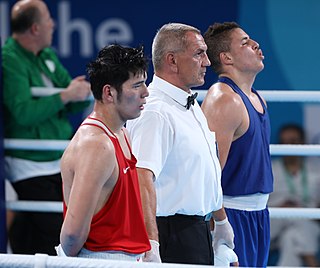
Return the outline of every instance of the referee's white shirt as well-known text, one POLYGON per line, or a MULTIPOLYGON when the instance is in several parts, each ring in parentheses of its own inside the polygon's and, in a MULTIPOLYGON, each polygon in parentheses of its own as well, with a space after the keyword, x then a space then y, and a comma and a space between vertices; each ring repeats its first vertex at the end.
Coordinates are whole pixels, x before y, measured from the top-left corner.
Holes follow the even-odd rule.
POLYGON ((144 109, 140 117, 127 122, 127 128, 131 136, 133 153, 138 160, 137 167, 149 169, 155 174, 155 185, 157 200, 157 216, 167 216, 176 214, 195 215, 203 216, 213 211, 219 210, 222 206, 221 170, 217 155, 215 133, 209 130, 206 119, 197 101, 188 111, 185 107, 189 94, 154 75, 152 83, 148 87, 150 94, 144 109))

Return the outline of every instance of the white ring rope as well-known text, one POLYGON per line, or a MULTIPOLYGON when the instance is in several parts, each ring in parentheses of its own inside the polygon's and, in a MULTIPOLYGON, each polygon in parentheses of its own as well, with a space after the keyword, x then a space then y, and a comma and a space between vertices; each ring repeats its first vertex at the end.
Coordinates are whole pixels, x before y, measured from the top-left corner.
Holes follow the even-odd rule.
MULTIPOLYGON (((320 91, 304 90, 299 91, 297 90, 258 90, 258 93, 262 95, 265 99, 266 101, 275 102, 320 102, 320 91)), ((206 96, 208 90, 203 89, 205 90, 193 90, 194 92, 198 92, 198 95, 197 100, 199 101, 203 101, 205 96, 206 96)))
MULTIPOLYGON (((15 139, 4 139, 4 149, 15 149, 38 150, 64 150, 67 146, 70 140, 37 140, 15 139)), ((270 144, 270 151, 271 155, 289 155, 310 156, 320 156, 320 145, 302 145, 274 144, 270 144)))
MULTIPOLYGON (((53 212, 60 213, 63 211, 63 207, 62 202, 40 201, 6 201, 6 208, 15 211, 23 211, 46 212, 53 212)), ((274 208, 270 207, 269 210, 271 218, 297 218, 320 219, 320 208, 274 208)))
POLYGON ((320 156, 320 145, 316 145, 306 144, 302 145, 284 144, 271 144, 270 147, 270 152, 272 156, 288 155, 303 156, 320 156))
POLYGON ((265 99, 266 101, 279 102, 320 102, 320 91, 306 91, 286 90, 261 90, 257 92, 262 95, 265 99))
MULTIPOLYGON (((304 90, 299 90, 301 91, 295 90, 258 90, 258 93, 264 97, 266 101, 277 102, 320 102, 320 91, 304 90)), ((58 88, 51 87, 53 88, 39 87, 32 87, 31 90, 33 96, 40 97, 46 96, 59 93, 64 89, 58 88)), ((204 98, 208 90, 204 89, 194 90, 193 91, 198 93, 197 100, 201 102, 204 98)), ((92 95, 88 98, 91 100, 94 100, 92 95)))
POLYGON ((69 140, 42 140, 22 139, 4 139, 4 148, 7 149, 13 149, 34 150, 64 150, 67 146, 69 142, 69 140))
POLYGON ((62 202, 58 201, 26 201, 21 200, 17 201, 7 201, 6 204, 6 208, 13 211, 25 211, 44 212, 54 212, 61 213, 63 210, 63 206, 62 202))
POLYGON ((272 218, 290 218, 299 219, 297 218, 304 219, 320 219, 320 208, 285 208, 273 207, 269 207, 269 211, 271 219, 272 218))
MULTIPOLYGON (((184 268, 193 267, 195 266, 180 264, 158 263, 153 263, 133 262, 122 260, 115 260, 95 259, 91 258, 69 257, 65 257, 51 256, 44 254, 27 255, 17 254, 0 254, 0 267, 3 268, 60 268, 62 267, 67 268, 134 268, 138 267, 161 268, 184 268)), ((207 266, 201 265, 197 265, 196 268, 207 268, 207 266)))

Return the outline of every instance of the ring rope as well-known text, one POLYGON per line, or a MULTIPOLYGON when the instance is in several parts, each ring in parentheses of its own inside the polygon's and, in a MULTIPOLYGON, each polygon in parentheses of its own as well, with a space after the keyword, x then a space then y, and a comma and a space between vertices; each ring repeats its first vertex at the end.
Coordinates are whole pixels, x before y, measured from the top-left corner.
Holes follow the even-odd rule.
POLYGON ((70 141, 68 140, 49 140, 23 139, 4 139, 4 148, 7 149, 12 149, 33 150, 63 150, 66 148, 70 141))
MULTIPOLYGON (((279 102, 320 102, 320 91, 312 90, 258 90, 258 93, 264 97, 266 101, 279 102)), ((31 87, 31 94, 36 97, 42 97, 51 95, 59 93, 64 90, 61 88, 57 88, 53 87, 49 88, 45 87, 31 87)), ((193 90, 193 91, 198 93, 197 101, 203 101, 208 91, 207 89, 193 90)), ((91 94, 88 100, 93 100, 93 96, 91 94)))
MULTIPOLYGON (((51 212, 62 213, 63 209, 63 205, 62 202, 50 201, 6 201, 6 208, 15 211, 23 211, 46 212, 51 212)), ((270 218, 294 218, 315 219, 320 219, 320 208, 287 208, 269 207, 270 218)))
POLYGON ((289 144, 271 144, 270 147, 270 154, 273 156, 287 155, 304 156, 320 156, 320 145, 305 144, 301 145, 289 144))
MULTIPOLYGON (((21 254, 0 254, 0 268, 22 268, 20 267, 28 268, 56 268, 60 267, 71 268, 132 268, 136 267, 163 268, 186 268, 191 266, 184 264, 162 263, 134 262, 130 261, 120 260, 116 260, 96 259, 92 258, 72 257, 66 257, 50 256, 46 254, 37 254, 33 255, 21 254)), ((197 265, 196 268, 207 268, 207 266, 201 265, 197 265)))
MULTIPOLYGON (((67 146, 70 140, 39 140, 17 139, 4 139, 4 149, 14 149, 37 150, 64 150, 67 146)), ((271 155, 285 155, 314 156, 320 156, 320 145, 299 145, 277 144, 270 144, 270 151, 271 155)))
POLYGON ((54 212, 59 213, 63 212, 63 203, 59 201, 28 201, 21 200, 17 201, 7 201, 6 204, 6 209, 8 209, 12 211, 24 211, 43 212, 54 212))
POLYGON ((320 208, 296 208, 298 207, 292 208, 288 208, 272 207, 267 208, 269 209, 270 218, 278 218, 276 219, 285 218, 292 218, 299 219, 297 218, 304 219, 320 219, 320 208))
MULTIPOLYGON (((314 102, 320 102, 320 91, 303 90, 299 91, 295 90, 260 90, 259 93, 268 101, 284 101, 307 102, 305 101, 314 102)), ((69 141, 61 140, 58 141, 54 140, 36 140, 14 139, 4 139, 4 149, 16 149, 39 150, 64 150, 68 144, 69 141), (36 142, 39 146, 35 145, 36 142)), ((320 145, 274 145, 270 144, 270 151, 272 155, 295 155, 306 156, 304 155, 320 156, 320 145)), ((62 91, 64 89, 52 87, 51 88, 41 87, 32 87, 31 90, 33 96, 40 97, 56 94, 62 91)), ((198 94, 198 100, 202 102, 208 90, 204 89, 202 90, 195 90, 198 94)))
MULTIPOLYGON (((275 102, 320 102, 320 91, 304 90, 299 90, 301 91, 295 90, 258 90, 258 93, 262 96, 263 96, 266 101, 275 102)), ((203 101, 206 95, 208 90, 203 89, 205 90, 193 90, 193 91, 198 93, 197 101, 203 101)))

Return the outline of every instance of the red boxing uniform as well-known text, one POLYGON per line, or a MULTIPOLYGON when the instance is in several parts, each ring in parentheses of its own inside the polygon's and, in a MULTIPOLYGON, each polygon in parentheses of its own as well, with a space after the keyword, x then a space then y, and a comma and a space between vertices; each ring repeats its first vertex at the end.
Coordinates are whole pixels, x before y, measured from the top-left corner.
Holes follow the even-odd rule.
MULTIPOLYGON (((142 209, 136 164, 137 160, 132 153, 131 148, 126 138, 126 141, 131 153, 131 159, 127 159, 124 154, 117 138, 108 127, 98 120, 89 116, 82 124, 95 126, 103 130, 113 143, 119 168, 119 176, 116 184, 108 200, 101 210, 93 216, 88 237, 84 245, 84 248, 91 251, 119 251, 134 254, 140 254, 150 250, 151 248, 145 226, 142 209)), ((67 208, 64 203, 64 216, 67 208)))

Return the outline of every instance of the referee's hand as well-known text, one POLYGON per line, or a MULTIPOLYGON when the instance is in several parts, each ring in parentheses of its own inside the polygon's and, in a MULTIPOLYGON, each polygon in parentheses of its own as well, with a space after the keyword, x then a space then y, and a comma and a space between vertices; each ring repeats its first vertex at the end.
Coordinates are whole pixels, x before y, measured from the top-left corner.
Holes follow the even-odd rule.
POLYGON ((218 247, 217 251, 214 252, 214 266, 228 267, 229 267, 231 263, 234 266, 239 266, 238 258, 235 252, 225 244, 223 244, 218 247))
POLYGON ((220 221, 214 221, 215 224, 214 229, 212 232, 213 242, 213 249, 215 252, 218 248, 218 246, 224 244, 228 246, 229 248, 234 249, 234 234, 233 229, 230 223, 229 222, 227 216, 224 220, 220 221))

